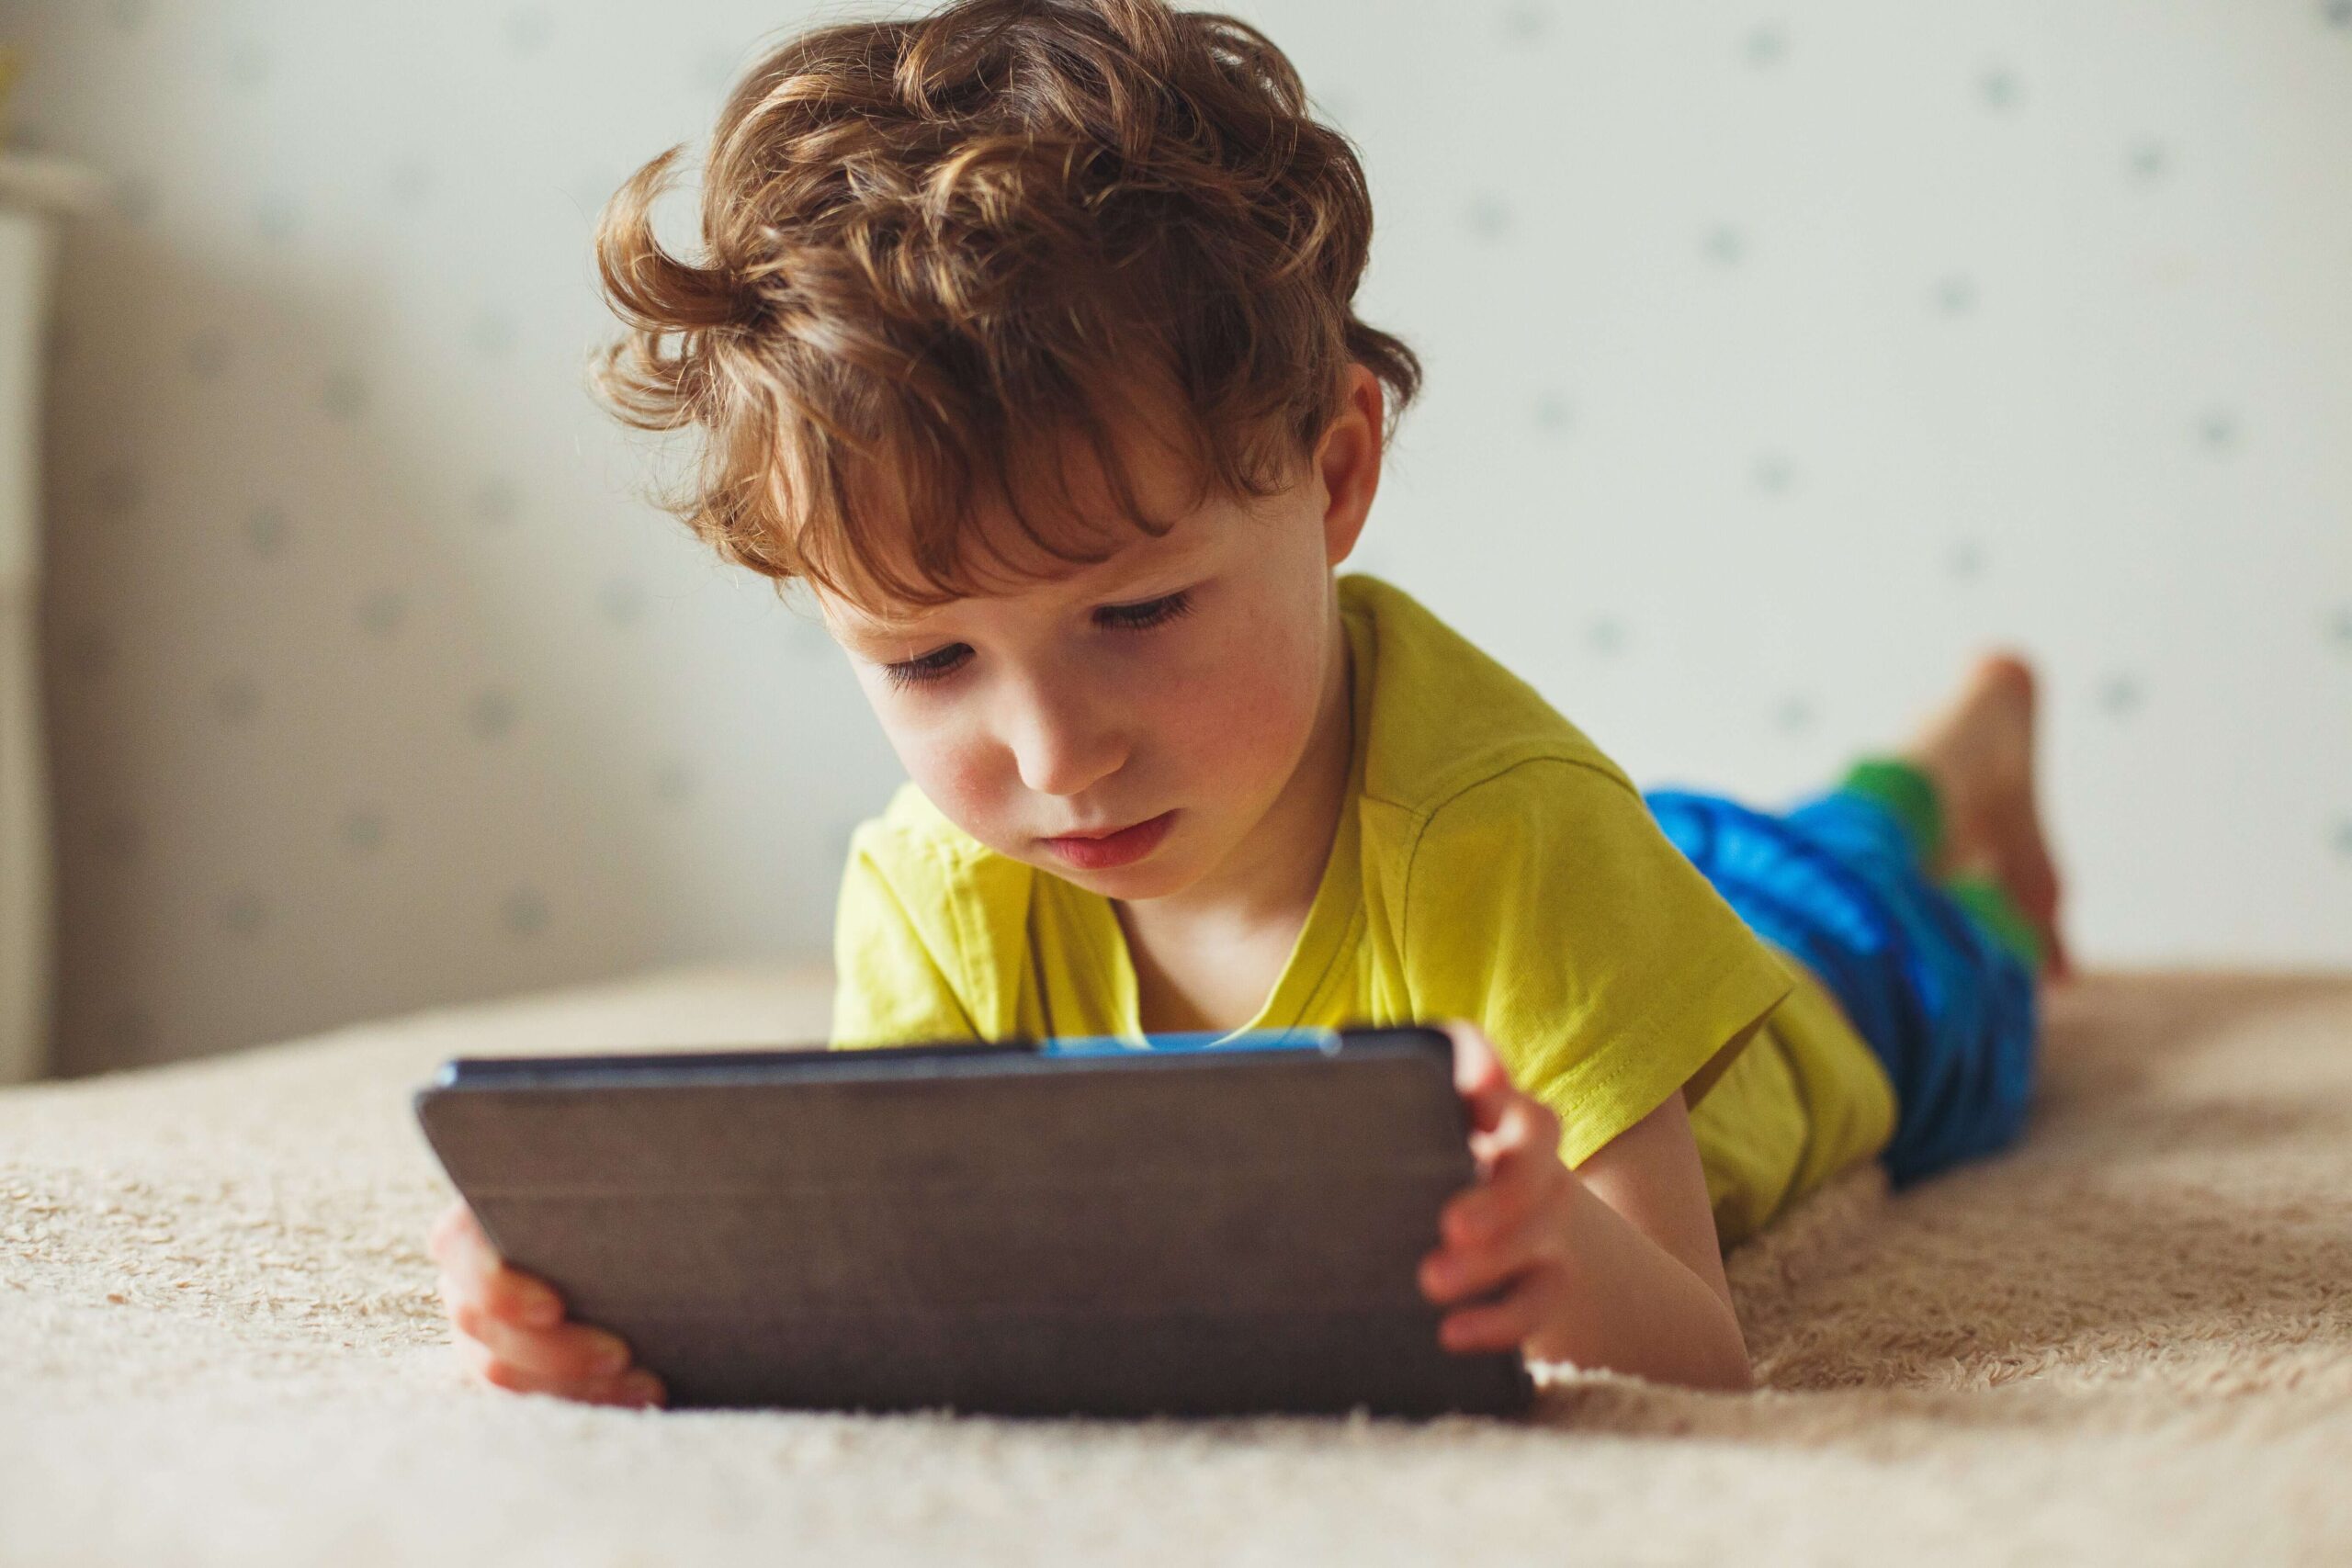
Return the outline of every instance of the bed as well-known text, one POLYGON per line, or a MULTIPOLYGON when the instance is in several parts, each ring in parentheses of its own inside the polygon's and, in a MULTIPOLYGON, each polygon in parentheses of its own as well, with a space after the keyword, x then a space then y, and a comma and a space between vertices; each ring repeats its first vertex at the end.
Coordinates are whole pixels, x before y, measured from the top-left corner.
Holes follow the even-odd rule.
POLYGON ((822 1033, 828 980, 820 970, 733 966, 672 969, 619 982, 370 1023, 220 1058, 0 1091, 0 1561, 12 1564, 838 1562, 1898 1561, 2344 1562, 2352 1545, 2352 975, 2095 974, 2052 999, 2044 1089, 2021 1147, 1896 1196, 1871 1175, 1848 1178, 1729 1260, 1764 1390, 1739 1397, 1683 1393, 1606 1376, 1549 1371, 1531 1420, 1085 1422, 592 1408, 469 1383, 441 1319, 424 1235, 449 1192, 410 1119, 408 1094, 446 1055, 800 1041, 822 1033))

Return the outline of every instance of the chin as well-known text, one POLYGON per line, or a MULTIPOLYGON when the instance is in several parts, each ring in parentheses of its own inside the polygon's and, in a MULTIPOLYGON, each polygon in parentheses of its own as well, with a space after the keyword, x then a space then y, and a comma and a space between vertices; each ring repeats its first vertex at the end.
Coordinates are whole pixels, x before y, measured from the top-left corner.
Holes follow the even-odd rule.
POLYGON ((1050 857, 1030 863, 1081 888, 1114 900, 1129 902, 1161 898, 1183 892, 1200 880, 1199 871, 1187 867, 1159 865, 1156 855, 1150 862, 1109 870, 1083 871, 1050 857))
POLYGON ((1201 881, 1208 868, 1195 863, 1198 857, 1186 852, 1188 847, 1174 841, 1182 831, 1181 826, 1145 860, 1126 866, 1091 870, 1074 867, 1046 850, 1028 858, 1030 863, 1080 887, 1114 900, 1128 902, 1162 898, 1182 893, 1201 881))

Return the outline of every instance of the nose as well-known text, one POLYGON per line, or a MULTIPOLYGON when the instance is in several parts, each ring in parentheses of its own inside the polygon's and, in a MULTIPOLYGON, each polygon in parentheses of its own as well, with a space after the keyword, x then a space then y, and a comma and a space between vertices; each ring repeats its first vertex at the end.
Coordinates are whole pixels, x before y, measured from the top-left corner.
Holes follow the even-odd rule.
POLYGON ((1063 797, 1076 796, 1124 766, 1127 753, 1127 737, 1111 711, 1088 700, 1082 693, 1032 684, 1020 699, 1006 738, 1023 784, 1036 793, 1063 797))

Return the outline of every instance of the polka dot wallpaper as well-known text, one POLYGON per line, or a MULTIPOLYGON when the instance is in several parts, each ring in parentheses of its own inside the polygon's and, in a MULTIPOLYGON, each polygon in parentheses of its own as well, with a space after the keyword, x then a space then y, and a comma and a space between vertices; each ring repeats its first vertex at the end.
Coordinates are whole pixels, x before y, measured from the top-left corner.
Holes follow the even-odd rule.
MULTIPOLYGON (((1775 803, 1903 731, 1993 641, 2023 645, 2046 675, 2047 792, 2085 962, 2352 963, 2352 9, 2330 0, 1733 6, 1715 0, 1513 0, 1476 6, 1268 0, 1235 7, 1267 26, 1367 156, 1380 222, 1363 309, 1423 350, 1430 383, 1395 452, 1359 563, 1404 583, 1527 676, 1646 783, 1696 783, 1775 803)), ((607 333, 586 243, 598 204, 639 161, 703 134, 724 85, 765 37, 819 13, 790 3, 300 5, 291 0, 17 0, 0 23, 30 54, 18 139, 102 169, 115 198, 66 237, 50 364, 44 645, 61 857, 59 1066, 69 1072, 219 1052, 371 1015, 687 959, 821 951, 846 833, 898 774, 838 656, 809 617, 710 558, 641 498, 662 454, 608 423, 582 389, 584 355, 607 333)))

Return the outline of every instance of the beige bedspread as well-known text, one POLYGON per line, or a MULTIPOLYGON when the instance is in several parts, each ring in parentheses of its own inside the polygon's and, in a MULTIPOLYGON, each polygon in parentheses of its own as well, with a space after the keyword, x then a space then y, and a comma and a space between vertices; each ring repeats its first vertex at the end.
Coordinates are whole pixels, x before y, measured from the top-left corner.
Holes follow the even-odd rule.
POLYGON ((200 1063, 0 1093, 0 1563, 884 1562, 1823 1561, 2352 1562, 2352 978, 2103 975, 2054 999, 2043 1095, 2021 1148, 1897 1198, 1851 1180, 1734 1258, 1734 1275, 1768 1393, 1731 1398, 1576 1376, 1550 1385, 1533 1422, 1272 1421, 1137 1424, 598 1410, 468 1384, 447 1340, 422 1239, 447 1190, 411 1121, 407 1094, 447 1055, 808 1039, 822 1022, 822 978, 741 969, 671 972, 606 987, 411 1017, 200 1063))

